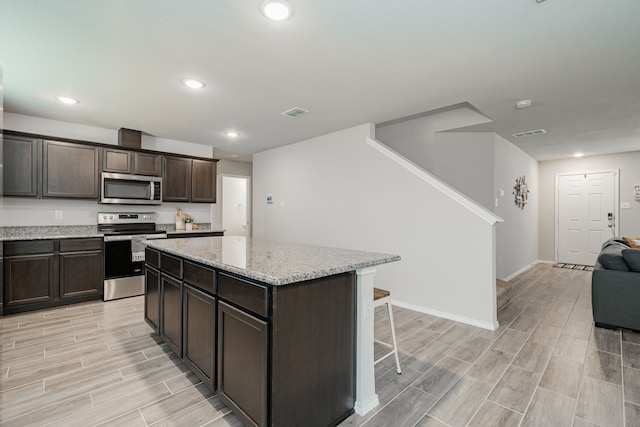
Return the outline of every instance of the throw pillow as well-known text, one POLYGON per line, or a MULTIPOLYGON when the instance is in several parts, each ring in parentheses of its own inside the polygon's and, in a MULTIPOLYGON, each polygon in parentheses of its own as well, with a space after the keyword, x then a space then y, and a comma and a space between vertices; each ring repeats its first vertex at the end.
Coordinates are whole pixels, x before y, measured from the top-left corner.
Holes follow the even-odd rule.
POLYGON ((634 272, 640 272, 640 249, 623 249, 622 252, 623 257, 630 270, 634 272))
POLYGON ((605 269, 623 271, 630 271, 629 267, 626 262, 622 254, 623 250, 629 249, 629 247, 623 244, 616 244, 614 243, 604 247, 598 257, 598 261, 605 269))

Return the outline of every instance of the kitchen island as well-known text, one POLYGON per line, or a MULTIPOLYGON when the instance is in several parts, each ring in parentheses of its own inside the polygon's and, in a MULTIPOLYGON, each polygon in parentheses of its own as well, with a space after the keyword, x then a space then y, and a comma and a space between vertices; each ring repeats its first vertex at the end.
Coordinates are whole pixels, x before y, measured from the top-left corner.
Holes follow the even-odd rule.
POLYGON ((373 356, 373 278, 376 265, 400 260, 399 256, 393 255, 277 242, 234 236, 149 241, 146 252, 145 318, 167 344, 247 425, 270 426, 302 425, 309 426, 337 425, 355 410, 361 415, 378 404, 374 381, 373 356))

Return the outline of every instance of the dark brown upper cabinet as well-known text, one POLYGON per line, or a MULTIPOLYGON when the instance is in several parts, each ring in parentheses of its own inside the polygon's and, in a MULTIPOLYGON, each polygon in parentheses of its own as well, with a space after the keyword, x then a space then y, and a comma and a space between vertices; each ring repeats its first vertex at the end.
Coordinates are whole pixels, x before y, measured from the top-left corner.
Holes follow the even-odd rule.
POLYGON ((43 145, 43 182, 42 197, 93 199, 98 199, 99 193, 99 164, 100 152, 99 147, 81 144, 44 140, 43 145))
POLYGON ((103 151, 103 171, 108 172, 130 174, 153 176, 161 176, 162 170, 162 156, 157 154, 136 152, 127 150, 105 148, 103 151))
POLYGON ((134 174, 140 175, 155 176, 162 176, 162 156, 155 154, 138 152, 134 152, 134 165, 133 170, 134 174))
POLYGON ((103 151, 103 171, 107 172, 129 174, 132 172, 132 167, 133 159, 132 152, 123 150, 106 148, 103 151))
POLYGON ((32 138, 10 136, 10 137, 5 136, 3 146, 3 170, 4 196, 38 197, 39 193, 39 170, 41 147, 41 140, 32 138))
POLYGON ((217 163, 213 161, 170 156, 164 156, 163 201, 187 202, 202 203, 216 203, 216 181, 217 163))
POLYGON ((192 164, 191 187, 191 202, 208 203, 216 203, 216 181, 217 163, 212 161, 193 159, 192 164))

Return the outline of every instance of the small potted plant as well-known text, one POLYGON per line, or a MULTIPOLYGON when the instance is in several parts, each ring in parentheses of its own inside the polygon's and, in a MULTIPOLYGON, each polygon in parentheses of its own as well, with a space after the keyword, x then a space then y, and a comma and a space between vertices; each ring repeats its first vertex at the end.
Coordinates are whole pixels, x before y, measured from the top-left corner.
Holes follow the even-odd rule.
POLYGON ((184 219, 184 220, 186 231, 192 231, 193 227, 193 218, 189 216, 185 218, 184 219))

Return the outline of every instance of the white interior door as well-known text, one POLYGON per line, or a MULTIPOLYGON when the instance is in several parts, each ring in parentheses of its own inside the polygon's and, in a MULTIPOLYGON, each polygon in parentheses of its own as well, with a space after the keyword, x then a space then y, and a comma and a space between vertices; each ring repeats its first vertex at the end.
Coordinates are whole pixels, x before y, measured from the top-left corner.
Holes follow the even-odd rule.
POLYGON ((603 172, 558 176, 558 199, 557 211, 558 239, 557 244, 558 262, 594 266, 603 242, 616 234, 616 186, 617 172, 603 172))
POLYGON ((248 177, 227 176, 223 175, 222 178, 222 226, 225 231, 225 235, 244 236, 250 236, 249 206, 250 200, 249 196, 250 184, 248 177))

